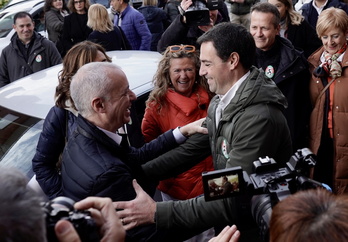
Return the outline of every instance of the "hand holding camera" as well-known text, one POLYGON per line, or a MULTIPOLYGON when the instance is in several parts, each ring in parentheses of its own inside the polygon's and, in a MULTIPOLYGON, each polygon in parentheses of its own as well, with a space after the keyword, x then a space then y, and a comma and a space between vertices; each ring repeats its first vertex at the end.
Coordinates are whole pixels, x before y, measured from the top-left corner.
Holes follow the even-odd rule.
POLYGON ((58 197, 42 205, 46 213, 46 217, 47 237, 48 241, 72 242, 83 241, 124 241, 125 237, 125 231, 122 226, 121 222, 112 204, 111 199, 105 198, 89 197, 79 202, 75 203, 70 198, 64 197, 58 197))
POLYGON ((224 3, 223 0, 182 0, 180 5, 178 8, 180 13, 183 17, 182 21, 188 25, 189 26, 199 26, 200 30, 206 31, 210 29, 214 24, 211 20, 209 11, 213 10, 217 10, 222 8, 224 3))

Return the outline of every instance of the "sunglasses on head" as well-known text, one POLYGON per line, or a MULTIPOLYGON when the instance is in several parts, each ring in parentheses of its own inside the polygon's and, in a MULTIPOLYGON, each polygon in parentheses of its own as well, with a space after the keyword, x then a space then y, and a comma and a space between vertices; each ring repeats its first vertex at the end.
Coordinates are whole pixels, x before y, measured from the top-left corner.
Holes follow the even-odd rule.
POLYGON ((196 49, 195 46, 191 45, 173 45, 168 47, 170 52, 174 53, 175 52, 183 51, 188 52, 195 52, 196 49))

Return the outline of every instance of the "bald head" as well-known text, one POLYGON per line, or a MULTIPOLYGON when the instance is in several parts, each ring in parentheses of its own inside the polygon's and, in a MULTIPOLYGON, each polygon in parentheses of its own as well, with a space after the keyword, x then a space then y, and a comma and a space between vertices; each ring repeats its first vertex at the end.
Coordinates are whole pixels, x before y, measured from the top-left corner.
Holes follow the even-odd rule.
POLYGON ((94 112, 92 108, 91 104, 92 98, 99 97, 107 99, 109 95, 110 90, 117 80, 124 81, 125 79, 128 83, 125 73, 116 65, 111 63, 101 62, 93 62, 85 65, 80 68, 77 72, 72 79, 71 86, 70 85, 71 96, 80 114, 84 117, 88 117, 94 112))

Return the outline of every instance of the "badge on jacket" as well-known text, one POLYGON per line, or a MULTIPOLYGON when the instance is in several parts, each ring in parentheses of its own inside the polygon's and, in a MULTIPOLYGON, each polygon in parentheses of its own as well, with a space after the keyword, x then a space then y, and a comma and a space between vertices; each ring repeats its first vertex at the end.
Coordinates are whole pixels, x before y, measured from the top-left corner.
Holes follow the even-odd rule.
POLYGON ((228 147, 228 143, 226 139, 224 138, 222 141, 221 145, 221 149, 222 153, 227 160, 229 158, 228 147))
POLYGON ((273 78, 274 74, 274 69, 272 65, 270 65, 266 67, 265 72, 266 77, 271 78, 273 78))
POLYGON ((36 61, 36 62, 40 63, 42 61, 42 57, 39 53, 39 55, 37 55, 35 59, 36 61))

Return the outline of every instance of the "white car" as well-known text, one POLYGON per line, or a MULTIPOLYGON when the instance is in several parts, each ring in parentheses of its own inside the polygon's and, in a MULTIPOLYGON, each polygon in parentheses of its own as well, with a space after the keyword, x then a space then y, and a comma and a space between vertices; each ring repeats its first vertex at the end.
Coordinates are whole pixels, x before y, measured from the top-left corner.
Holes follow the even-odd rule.
MULTIPOLYGON (((0 167, 15 167, 22 171, 29 179, 33 178, 34 174, 32 170, 32 159, 35 153, 37 144, 42 128, 45 117, 52 106, 54 106, 54 97, 55 89, 58 83, 58 72, 62 69, 62 65, 60 64, 25 77, 0 88, 0 167)), ((149 93, 153 87, 152 80, 157 68, 161 56, 158 52, 144 51, 112 51, 106 53, 112 58, 112 62, 120 66, 127 76, 131 90, 136 94, 137 98, 134 104, 139 116, 143 115, 147 98, 149 93)))
POLYGON ((11 39, 15 32, 13 28, 13 20, 14 16, 17 12, 24 11, 29 12, 32 16, 35 23, 36 29, 43 36, 47 37, 47 32, 45 31, 44 18, 44 13, 43 9, 44 5, 44 0, 25 0, 27 1, 22 1, 4 8, 0 10, 0 56, 3 49, 9 44, 11 39))

